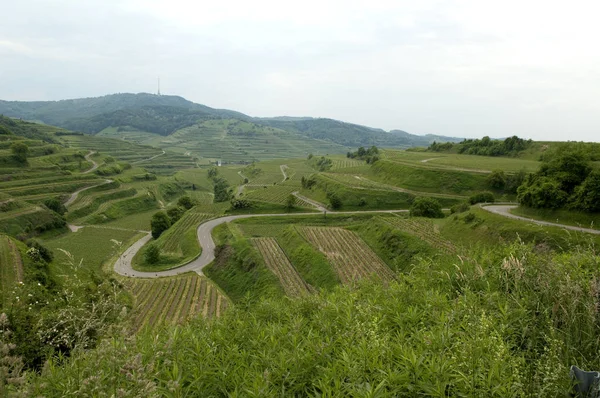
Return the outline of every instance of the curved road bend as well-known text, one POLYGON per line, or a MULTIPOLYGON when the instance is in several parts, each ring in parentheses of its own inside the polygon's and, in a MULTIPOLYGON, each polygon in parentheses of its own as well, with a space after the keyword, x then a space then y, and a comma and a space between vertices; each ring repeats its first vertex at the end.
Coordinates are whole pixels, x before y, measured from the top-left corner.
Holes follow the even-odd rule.
MULTIPOLYGON (((313 215, 317 216, 321 214, 313 212, 311 213, 291 213, 269 214, 254 214, 226 216, 207 221, 199 226, 197 230, 197 236, 199 244, 202 249, 202 253, 199 257, 184 265, 170 270, 151 272, 147 272, 137 271, 132 268, 132 259, 135 255, 151 238, 151 234, 146 235, 131 246, 123 253, 114 265, 115 272, 121 275, 131 277, 157 278, 160 277, 173 276, 192 271, 202 274, 202 269, 213 261, 215 257, 214 254, 215 244, 211 235, 214 228, 218 225, 240 219, 258 217, 287 217, 313 215)), ((408 210, 376 210, 372 211, 332 212, 329 214, 350 214, 373 213, 389 213, 408 212, 408 210)))
POLYGON ((81 173, 83 174, 87 174, 92 172, 98 168, 99 166, 99 164, 89 157, 96 153, 96 151, 90 151, 86 156, 85 154, 85 159, 93 164, 93 166, 89 169, 81 173))
POLYGON ((567 225, 556 223, 532 219, 512 214, 509 211, 518 207, 518 205, 488 205, 486 206, 481 206, 481 208, 490 212, 510 218, 528 222, 540 225, 558 227, 565 229, 595 234, 600 234, 600 230, 567 225))
POLYGON ((114 181, 106 178, 105 182, 91 186, 80 189, 72 193, 68 200, 64 203, 64 206, 67 207, 73 203, 77 198, 80 193, 87 190, 100 186, 111 183, 114 181))

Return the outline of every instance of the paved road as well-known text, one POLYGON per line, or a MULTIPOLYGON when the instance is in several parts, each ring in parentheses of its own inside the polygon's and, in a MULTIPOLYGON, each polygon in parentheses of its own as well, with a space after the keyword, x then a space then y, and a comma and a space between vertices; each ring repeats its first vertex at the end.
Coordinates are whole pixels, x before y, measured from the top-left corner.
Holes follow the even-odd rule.
POLYGON ((512 214, 510 211, 511 210, 518 207, 518 205, 489 205, 485 206, 481 206, 481 208, 490 212, 504 216, 510 218, 529 222, 540 225, 558 227, 570 230, 595 234, 600 234, 600 230, 567 225, 556 223, 537 220, 532 219, 512 214))
POLYGON ((98 168, 99 166, 99 164, 92 159, 91 158, 92 155, 96 153, 96 151, 90 151, 86 156, 85 154, 85 159, 93 164, 93 166, 89 169, 84 172, 81 173, 83 174, 87 174, 92 172, 98 168))
MULTIPOLYGON (((171 270, 152 272, 147 272, 137 271, 132 268, 131 260, 135 255, 151 238, 150 233, 136 242, 124 252, 122 256, 116 262, 114 268, 117 273, 124 276, 134 277, 153 278, 173 276, 192 271, 202 275, 202 269, 213 261, 215 257, 214 254, 215 244, 212 238, 212 230, 218 225, 240 219, 256 217, 289 217, 314 215, 319 216, 319 213, 285 213, 281 214, 255 214, 227 216, 207 221, 199 226, 197 230, 197 238, 202 251, 199 257, 183 266, 171 270)), ((381 210, 377 211, 330 212, 330 214, 349 214, 372 213, 389 213, 408 212, 408 210, 381 210)))
POLYGON ((64 203, 64 206, 67 207, 73 203, 81 192, 100 186, 114 182, 112 181, 114 180, 107 179, 105 182, 91 186, 80 189, 72 193, 68 200, 64 203))

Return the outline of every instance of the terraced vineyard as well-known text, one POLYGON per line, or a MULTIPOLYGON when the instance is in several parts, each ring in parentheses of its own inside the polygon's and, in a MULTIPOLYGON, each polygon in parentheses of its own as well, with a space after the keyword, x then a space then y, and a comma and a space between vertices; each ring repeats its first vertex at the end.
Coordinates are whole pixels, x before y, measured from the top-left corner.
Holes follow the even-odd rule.
POLYGON ((434 247, 448 254, 453 254, 457 252, 457 248, 450 242, 442 238, 440 234, 436 229, 434 224, 430 221, 425 219, 411 218, 403 218, 399 216, 382 218, 379 219, 397 228, 410 233, 422 239, 434 247))
POLYGON ((149 279, 129 279, 124 283, 135 299, 133 318, 135 331, 147 327, 153 328, 161 324, 173 324, 182 323, 198 315, 208 318, 219 317, 227 308, 230 304, 228 299, 207 278, 201 277, 194 273, 178 277, 147 280, 149 279))
POLYGON ((191 229, 194 231, 193 241, 195 241, 195 230, 204 221, 214 218, 214 214, 197 213, 192 210, 185 213, 183 217, 168 230, 159 240, 159 245, 163 252, 180 256, 189 255, 185 249, 182 245, 184 242, 183 235, 191 229))
POLYGON ((297 271, 290 262, 285 254, 274 238, 255 238, 251 240, 255 246, 263 257, 267 266, 277 277, 287 295, 293 297, 297 297, 306 294, 310 292, 310 287, 304 281, 297 271))
POLYGON ((358 168, 356 167, 366 166, 366 162, 354 159, 346 158, 344 159, 332 159, 332 165, 331 169, 332 171, 336 171, 349 168, 358 168))
MULTIPOLYGON (((285 185, 276 185, 274 186, 269 186, 265 188, 259 188, 249 191, 244 194, 244 198, 251 200, 262 202, 279 204, 284 205, 289 195, 298 190, 297 187, 285 185)), ((313 206, 306 202, 298 198, 295 198, 295 206, 300 207, 312 208, 313 206)))
POLYGON ((304 237, 314 246, 325 255, 334 268, 343 284, 349 284, 362 278, 369 277, 374 275, 385 282, 395 278, 394 274, 389 268, 355 233, 341 228, 319 227, 303 227, 298 229, 304 237))
POLYGON ((6 235, 0 235, 0 286, 2 287, 2 291, 6 291, 17 283, 23 281, 23 266, 20 254, 16 244, 6 235))

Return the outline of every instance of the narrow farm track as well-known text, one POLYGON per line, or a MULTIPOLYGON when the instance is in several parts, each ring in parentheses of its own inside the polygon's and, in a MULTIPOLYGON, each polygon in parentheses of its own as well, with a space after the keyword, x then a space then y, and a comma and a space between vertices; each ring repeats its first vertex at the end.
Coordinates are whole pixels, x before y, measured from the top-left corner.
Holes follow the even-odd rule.
POLYGON ((89 169, 84 172, 81 173, 83 174, 87 174, 92 172, 98 168, 99 166, 99 164, 93 160, 91 158, 92 155, 96 153, 96 151, 90 151, 86 156, 85 154, 85 159, 93 164, 93 166, 89 169))
MULTIPOLYGON (((117 261, 114 266, 115 272, 121 275, 129 277, 150 278, 156 278, 174 276, 188 272, 195 272, 202 275, 202 269, 213 261, 215 257, 214 254, 215 244, 211 235, 213 229, 218 225, 240 219, 259 217, 286 217, 309 216, 320 215, 317 213, 285 213, 281 214, 252 214, 244 215, 226 216, 210 220, 200 225, 197 230, 197 236, 199 244, 202 249, 202 254, 194 260, 180 267, 170 270, 154 272, 144 272, 133 270, 131 262, 133 257, 151 238, 151 234, 146 235, 129 247, 117 261)), ((516 207, 515 205, 495 205, 491 206, 482 206, 482 208, 493 213, 507 217, 543 225, 559 227, 567 229, 595 234, 600 234, 600 230, 597 230, 535 220, 514 215, 509 212, 510 209, 516 207)), ((346 214, 407 213, 409 210, 378 210, 370 211, 330 212, 330 214, 346 214)), ((296 196, 306 201, 306 199, 296 194, 296 196)))
POLYGON ((288 176, 287 175, 285 171, 288 167, 287 165, 283 164, 279 166, 281 167, 280 168, 282 175, 283 173, 283 178, 282 182, 284 182, 286 181, 288 176))
POLYGON ((163 149, 162 153, 158 154, 148 158, 132 162, 130 163, 133 164, 138 164, 143 162, 150 161, 156 158, 165 154, 166 153, 163 149))
POLYGON ((105 182, 80 189, 72 193, 68 200, 64 203, 64 206, 67 207, 73 203, 77 198, 80 193, 87 190, 107 184, 111 183, 114 181, 106 178, 105 182))
MULTIPOLYGON (((197 230, 197 238, 202 251, 201 255, 194 260, 177 268, 169 270, 153 272, 145 272, 134 270, 131 262, 136 253, 151 239, 151 235, 148 234, 137 241, 124 252, 114 265, 115 272, 123 276, 146 278, 156 278, 174 276, 189 272, 195 272, 202 275, 202 269, 213 261, 215 257, 214 254, 215 244, 211 235, 213 229, 218 225, 240 219, 259 217, 285 217, 308 216, 320 216, 320 213, 289 213, 267 214, 252 214, 244 215, 226 216, 210 220, 200 225, 197 230)), ((329 214, 350 214, 373 213, 407 213, 409 210, 375 210, 373 211, 331 212, 329 214)))
POLYGON ((536 224, 546 226, 552 226, 575 231, 588 233, 600 235, 600 230, 567 225, 556 223, 537 220, 516 215, 510 213, 510 210, 514 209, 518 207, 518 205, 488 205, 484 206, 481 206, 481 208, 492 213, 500 215, 506 217, 536 224))

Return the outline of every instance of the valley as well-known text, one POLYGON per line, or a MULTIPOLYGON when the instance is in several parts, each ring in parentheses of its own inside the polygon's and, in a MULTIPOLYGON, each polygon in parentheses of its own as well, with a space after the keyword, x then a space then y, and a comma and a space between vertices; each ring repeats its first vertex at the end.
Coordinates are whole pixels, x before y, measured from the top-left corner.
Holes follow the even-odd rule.
MULTIPOLYGON (((595 223, 598 214, 576 206, 593 203, 593 177, 598 171, 598 159, 587 157, 582 163, 591 182, 582 179, 561 208, 548 210, 518 205, 537 178, 551 178, 552 174, 535 175, 555 166, 545 152, 563 150, 560 143, 545 144, 544 151, 534 152, 537 142, 513 157, 460 153, 463 141, 440 151, 436 146, 405 149, 349 146, 350 141, 335 142, 308 129, 303 136, 281 121, 261 121, 228 114, 184 126, 166 135, 110 125, 93 135, 4 117, 0 118, 0 265, 3 309, 10 321, 16 349, 30 375, 29 392, 42 387, 53 396, 80 391, 59 381, 89 378, 92 361, 100 360, 100 376, 134 392, 140 389, 119 373, 140 354, 146 367, 140 373, 150 385, 165 386, 178 379, 177 394, 190 394, 199 379, 208 395, 220 395, 244 385, 247 391, 276 391, 304 395, 316 384, 322 393, 342 390, 353 396, 377 382, 391 395, 402 394, 408 376, 422 393, 433 376, 443 391, 451 388, 470 393, 514 391, 519 384, 515 369, 533 380, 526 391, 538 391, 548 362, 558 367, 577 361, 594 366, 594 355, 564 350, 565 345, 585 345, 590 353, 597 344, 590 336, 595 327, 595 279, 600 232, 595 223), (244 365, 217 382, 217 372, 236 363, 244 365), (477 380, 463 378, 459 373, 478 368, 477 380), (241 374, 258 376, 256 387, 241 380, 241 374), (179 364, 181 370, 166 369, 164 360, 179 364), (266 369, 277 378, 268 382, 262 377, 266 369), (294 383, 283 382, 281 372, 288 372, 294 383), (392 361, 400 361, 402 371, 392 371, 392 361), (574 291, 581 305, 567 298, 574 291), (369 369, 390 373, 383 378, 369 369), (53 366, 40 374, 43 362, 53 366), (429 364, 418 369, 414 361, 429 364), (539 354, 552 349, 552 357, 539 354), (249 356, 258 356, 260 367, 249 356), (67 356, 59 362, 56 353, 67 356)), ((556 381, 567 385, 566 373, 556 381)), ((526 198, 538 198, 533 189, 526 198)))

